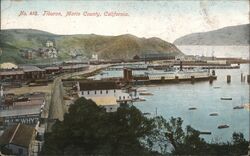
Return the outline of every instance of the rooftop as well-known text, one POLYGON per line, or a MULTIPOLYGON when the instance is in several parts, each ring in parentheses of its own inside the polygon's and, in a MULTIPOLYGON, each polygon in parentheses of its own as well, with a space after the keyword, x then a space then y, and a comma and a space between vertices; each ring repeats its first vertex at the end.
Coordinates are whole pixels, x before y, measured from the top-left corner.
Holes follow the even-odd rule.
POLYGON ((18 106, 14 109, 10 109, 2 110, 0 112, 0 117, 7 117, 16 116, 31 115, 37 115, 41 113, 41 106, 37 105, 35 106, 18 106))
POLYGON ((16 108, 17 105, 18 106, 28 106, 41 105, 45 102, 44 101, 43 99, 34 99, 26 101, 14 102, 16 108))
POLYGON ((75 69, 84 67, 88 67, 88 65, 78 64, 74 65, 72 65, 62 66, 63 69, 75 69))
POLYGON ((98 106, 102 106, 113 105, 117 105, 116 97, 112 96, 107 96, 103 97, 91 97, 90 99, 95 102, 98 106))
POLYGON ((12 63, 8 62, 9 63, 4 63, 0 64, 0 69, 17 69, 18 68, 17 65, 16 65, 12 63))
POLYGON ((23 72, 27 72, 40 71, 44 71, 44 70, 39 68, 35 66, 32 66, 24 65, 19 67, 21 68, 25 71, 23 72))
POLYGON ((22 70, 1 70, 0 73, 0 75, 20 75, 24 74, 24 71, 22 70))
POLYGON ((18 123, 20 124, 14 126, 10 128, 5 130, 2 136, 0 136, 0 145, 13 144, 24 147, 26 147, 28 148, 32 140, 33 134, 34 136, 35 129, 32 127, 22 124, 18 123))
POLYGON ((79 85, 81 91, 86 90, 106 90, 117 89, 121 89, 121 88, 115 81, 111 81, 95 80, 97 81, 89 80, 83 80, 85 81, 81 81, 80 80, 79 85))

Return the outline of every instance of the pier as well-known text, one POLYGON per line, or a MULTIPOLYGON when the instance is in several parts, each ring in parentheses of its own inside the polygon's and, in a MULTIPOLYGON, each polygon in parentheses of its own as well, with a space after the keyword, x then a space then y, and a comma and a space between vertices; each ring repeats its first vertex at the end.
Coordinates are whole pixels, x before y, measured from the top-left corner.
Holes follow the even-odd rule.
MULTIPOLYGON (((141 65, 135 64, 133 67, 133 64, 121 65, 123 64, 117 64, 113 66, 106 69, 108 71, 119 71, 124 69, 125 68, 129 68, 133 70, 147 70, 151 69, 156 70, 165 70, 171 65, 169 64, 158 65, 142 64, 141 65)), ((198 67, 200 67, 202 69, 239 69, 240 67, 240 65, 236 65, 234 66, 230 65, 226 65, 210 64, 183 64, 183 66, 182 68, 186 70, 190 69, 194 69, 198 67)), ((170 64, 173 66, 179 66, 179 64, 170 64)))

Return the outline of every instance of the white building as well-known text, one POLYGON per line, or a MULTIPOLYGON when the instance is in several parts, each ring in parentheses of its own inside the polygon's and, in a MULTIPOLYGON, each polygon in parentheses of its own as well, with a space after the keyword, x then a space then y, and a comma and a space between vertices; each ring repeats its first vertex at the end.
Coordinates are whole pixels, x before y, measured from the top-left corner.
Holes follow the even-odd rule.
POLYGON ((121 88, 116 82, 112 81, 102 81, 100 80, 96 81, 89 80, 85 81, 82 81, 77 83, 78 92, 78 96, 80 97, 84 97, 87 99, 92 99, 98 105, 103 106, 106 108, 107 112, 114 111, 118 110, 117 109, 120 105, 120 103, 125 103, 131 101, 132 101, 132 97, 127 93, 123 90, 121 88))
POLYGON ((54 48, 50 48, 52 49, 49 49, 48 53, 48 57, 51 58, 57 58, 58 54, 58 51, 54 48))
POLYGON ((53 47, 53 42, 48 40, 46 43, 46 47, 53 47))
POLYGON ((92 60, 98 60, 98 55, 96 54, 92 54, 92 60))

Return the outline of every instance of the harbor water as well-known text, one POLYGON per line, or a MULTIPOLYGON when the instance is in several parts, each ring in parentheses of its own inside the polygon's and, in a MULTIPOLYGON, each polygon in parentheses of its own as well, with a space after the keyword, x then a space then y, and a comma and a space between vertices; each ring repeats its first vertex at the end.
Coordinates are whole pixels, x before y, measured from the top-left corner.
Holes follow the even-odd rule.
MULTIPOLYGON (((190 125, 194 128, 201 131, 210 131, 212 135, 201 135, 205 140, 209 142, 213 141, 218 142, 222 142, 231 141, 233 132, 242 132, 245 138, 249 139, 249 110, 245 109, 233 109, 233 107, 249 103, 249 85, 246 81, 241 83, 241 73, 246 76, 249 72, 249 64, 242 64, 239 69, 219 69, 215 70, 217 78, 211 85, 208 81, 198 82, 191 84, 190 82, 186 82, 175 84, 165 84, 145 86, 137 86, 148 89, 146 90, 154 95, 150 96, 143 96, 147 101, 137 102, 133 104, 143 112, 152 114, 150 116, 160 115, 167 119, 174 117, 180 117, 184 120, 183 125, 185 129, 186 125, 190 125), (218 129, 218 125, 228 124, 230 128, 218 129), (227 83, 226 79, 227 75, 231 75, 231 83, 227 83), (221 100, 222 97, 228 97, 233 99, 231 100, 221 100), (218 113, 218 116, 210 116, 211 113, 218 113), (196 110, 190 110, 188 109, 195 106, 196 110)), ((94 77, 98 79, 108 77, 121 77, 123 73, 122 71, 104 71, 100 74, 94 77)), ((141 74, 146 71, 133 71, 134 74, 141 74)))

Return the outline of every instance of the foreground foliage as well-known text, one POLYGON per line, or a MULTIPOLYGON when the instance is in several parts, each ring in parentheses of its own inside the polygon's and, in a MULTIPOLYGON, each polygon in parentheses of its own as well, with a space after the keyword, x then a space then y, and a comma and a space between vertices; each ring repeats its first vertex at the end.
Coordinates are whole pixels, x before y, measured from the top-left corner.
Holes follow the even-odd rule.
POLYGON ((248 143, 244 138, 243 134, 239 133, 234 133, 233 138, 231 143, 217 144, 219 143, 209 144, 199 137, 199 132, 190 126, 186 127, 185 132, 182 128, 183 119, 179 118, 171 118, 169 122, 159 116, 152 118, 145 117, 138 109, 133 106, 125 105, 117 110, 117 112, 110 113, 106 113, 104 108, 98 107, 93 101, 80 98, 69 109, 69 113, 65 114, 63 122, 57 121, 54 126, 51 133, 47 133, 45 137, 45 143, 41 155, 166 155, 170 154, 179 155, 183 154, 187 155, 238 155, 247 154, 248 143))

